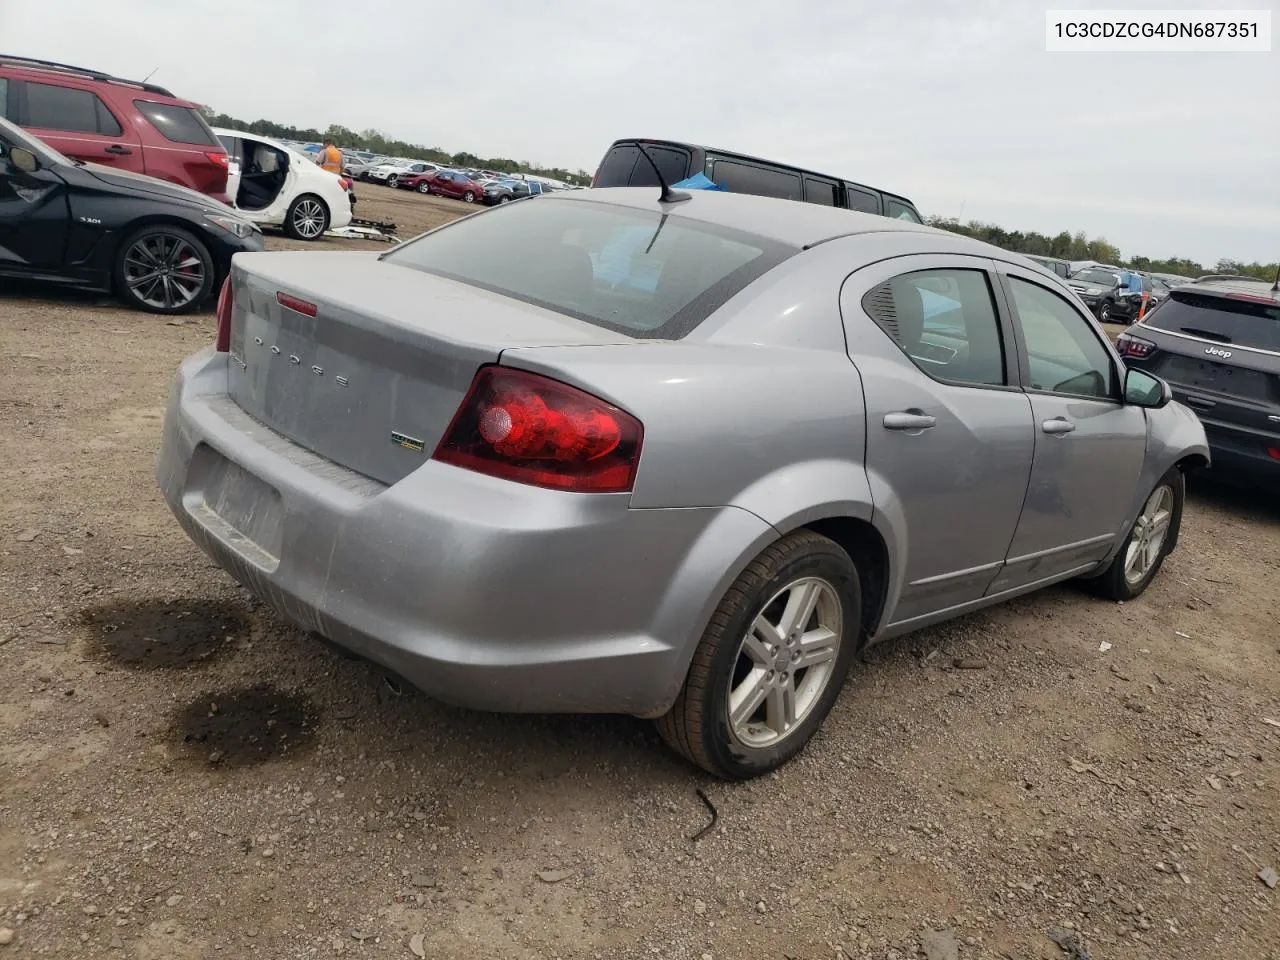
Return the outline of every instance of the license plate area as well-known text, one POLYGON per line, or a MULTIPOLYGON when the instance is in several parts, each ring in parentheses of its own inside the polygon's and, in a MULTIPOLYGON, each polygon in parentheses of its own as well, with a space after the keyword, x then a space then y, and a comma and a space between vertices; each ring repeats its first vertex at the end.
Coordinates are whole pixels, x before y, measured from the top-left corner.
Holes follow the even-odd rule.
POLYGON ((200 444, 194 452, 182 501, 188 513, 226 545, 247 560, 267 572, 272 572, 278 567, 282 540, 283 505, 278 491, 205 444, 200 444))

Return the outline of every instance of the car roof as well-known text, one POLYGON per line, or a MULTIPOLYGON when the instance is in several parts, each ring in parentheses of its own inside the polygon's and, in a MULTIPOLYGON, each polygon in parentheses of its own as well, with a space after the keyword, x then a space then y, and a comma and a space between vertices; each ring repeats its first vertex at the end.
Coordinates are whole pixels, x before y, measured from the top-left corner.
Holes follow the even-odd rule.
POLYGON ((58 62, 0 53, 0 67, 18 71, 29 72, 39 75, 56 74, 64 77, 135 88, 154 96, 166 98, 184 106, 192 107, 198 106, 191 101, 175 96, 169 89, 151 83, 120 78, 104 72, 58 62))
POLYGON ((1188 294, 1209 294, 1226 297, 1243 295, 1251 298, 1272 300, 1280 306, 1280 291, 1274 290, 1272 284, 1262 280, 1226 279, 1222 280, 1205 280, 1175 288, 1188 294))
POLYGON ((893 232, 944 235, 966 243, 978 255, 1008 259, 1009 253, 986 243, 913 222, 812 203, 720 191, 689 191, 690 199, 677 204, 659 205, 657 187, 613 187, 576 191, 555 191, 557 202, 602 202, 671 214, 750 233, 797 247, 809 247, 833 238, 857 234, 893 232))

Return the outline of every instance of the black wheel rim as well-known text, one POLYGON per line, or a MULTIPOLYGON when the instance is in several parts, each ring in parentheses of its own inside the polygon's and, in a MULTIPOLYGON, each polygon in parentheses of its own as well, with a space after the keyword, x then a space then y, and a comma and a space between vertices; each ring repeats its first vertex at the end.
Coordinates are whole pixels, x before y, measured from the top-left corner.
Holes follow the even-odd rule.
POLYGON ((151 307, 164 310, 180 309, 194 302, 204 287, 206 280, 206 269, 204 261, 195 247, 185 238, 171 233, 157 232, 144 235, 134 242, 124 254, 124 280, 132 295, 141 302, 151 307))

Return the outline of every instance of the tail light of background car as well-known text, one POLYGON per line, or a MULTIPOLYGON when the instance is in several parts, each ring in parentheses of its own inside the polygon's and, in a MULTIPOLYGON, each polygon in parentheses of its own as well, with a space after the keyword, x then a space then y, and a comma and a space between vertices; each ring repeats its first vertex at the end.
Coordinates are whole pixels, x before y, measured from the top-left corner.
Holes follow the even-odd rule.
POLYGON ((1149 357, 1156 351, 1156 344, 1148 340, 1125 333, 1119 336, 1116 341, 1116 347, 1123 358, 1145 359, 1149 357))
POLYGON ((233 301, 231 286, 231 278, 229 274, 225 279, 218 298, 216 315, 217 319, 217 331, 215 347, 216 352, 229 352, 230 346, 231 324, 233 301))
POLYGON ((537 486, 577 492, 627 492, 632 489, 641 451, 643 429, 641 423, 627 412, 575 387, 526 371, 488 366, 480 369, 460 407, 433 454, 435 460, 501 478, 537 486))

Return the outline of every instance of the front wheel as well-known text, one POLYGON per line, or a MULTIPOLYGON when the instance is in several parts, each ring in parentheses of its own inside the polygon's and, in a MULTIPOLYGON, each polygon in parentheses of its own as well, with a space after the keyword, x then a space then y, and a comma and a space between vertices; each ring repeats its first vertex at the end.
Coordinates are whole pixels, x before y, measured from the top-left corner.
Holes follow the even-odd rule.
POLYGON ((431 187, 429 183, 424 181, 419 184, 418 188, 418 192, 425 195, 431 193, 431 187))
POLYGON ((294 200, 285 216, 284 229, 287 235, 295 239, 306 241, 315 241, 325 233, 329 224, 329 212, 323 201, 313 195, 303 195, 294 200))
POLYGON ((1112 322, 1112 303, 1109 301, 1104 301, 1099 305, 1098 312, 1098 318, 1100 323, 1108 323, 1112 322))
POLYGON ((724 779, 745 779, 773 771, 803 749, 831 709, 847 675, 861 635, 861 597, 857 571, 847 553, 830 539, 802 530, 770 546, 738 577, 719 605, 697 647, 684 686, 671 710, 656 722, 660 734, 670 746, 703 769, 724 779))
POLYGON ((393 187, 397 186, 398 182, 398 175, 393 174, 387 177, 386 184, 389 186, 393 187))
POLYGON ((512 198, 506 195, 502 195, 499 199, 499 204, 504 204, 510 202, 512 198))
POLYGON ((136 308, 159 314, 181 314, 197 309, 212 293, 215 280, 215 267, 212 257, 203 241, 190 232, 166 223, 143 227, 126 238, 117 251, 113 270, 116 292, 128 304, 136 308))
POLYGON ((1185 497, 1185 478, 1179 468, 1173 467, 1161 478, 1147 498, 1122 547, 1105 572, 1093 581, 1096 592, 1107 599, 1122 601, 1134 599, 1146 590, 1156 575, 1177 539, 1185 497))

